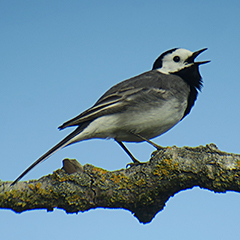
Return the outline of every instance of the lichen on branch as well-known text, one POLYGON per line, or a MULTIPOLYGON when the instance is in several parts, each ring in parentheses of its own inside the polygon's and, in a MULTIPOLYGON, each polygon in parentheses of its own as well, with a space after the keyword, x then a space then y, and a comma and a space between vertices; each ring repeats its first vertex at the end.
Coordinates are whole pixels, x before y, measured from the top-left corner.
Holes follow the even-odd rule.
POLYGON ((64 209, 68 213, 73 213, 82 212, 99 207, 110 208, 117 208, 126 209, 132 212, 138 219, 141 223, 147 223, 151 221, 157 213, 163 209, 168 199, 179 191, 191 188, 197 186, 217 192, 225 192, 229 190, 240 192, 240 155, 220 151, 213 143, 208 145, 196 147, 185 147, 179 148, 175 146, 162 149, 153 153, 151 159, 146 163, 139 165, 114 171, 108 171, 104 169, 87 164, 82 166, 75 160, 64 160, 64 165, 63 169, 59 169, 51 174, 35 180, 20 182, 10 187, 11 182, 0 182, 0 208, 11 209, 16 212, 21 212, 34 209, 46 209, 51 212, 54 208, 64 209))

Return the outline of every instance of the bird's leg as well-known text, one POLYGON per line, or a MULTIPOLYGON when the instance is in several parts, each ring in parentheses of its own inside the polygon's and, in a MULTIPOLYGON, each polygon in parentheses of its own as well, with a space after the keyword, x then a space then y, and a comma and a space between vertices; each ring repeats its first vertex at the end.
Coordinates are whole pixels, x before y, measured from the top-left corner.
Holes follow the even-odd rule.
POLYGON ((137 133, 131 132, 132 134, 147 142, 157 149, 158 150, 164 149, 162 148, 164 147, 160 146, 152 141, 144 137, 137 133))
POLYGON ((128 165, 125 167, 136 165, 143 164, 138 160, 136 159, 124 144, 120 141, 117 141, 116 139, 116 141, 123 149, 128 155, 128 156, 132 159, 133 163, 126 164, 128 165))

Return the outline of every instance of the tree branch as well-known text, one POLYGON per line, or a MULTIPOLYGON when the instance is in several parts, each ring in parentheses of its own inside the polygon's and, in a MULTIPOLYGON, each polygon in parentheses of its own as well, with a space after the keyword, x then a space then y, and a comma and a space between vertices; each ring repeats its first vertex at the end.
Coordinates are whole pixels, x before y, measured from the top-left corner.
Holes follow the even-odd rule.
POLYGON ((197 186, 217 192, 225 192, 229 190, 240 192, 240 155, 220 151, 213 143, 205 146, 176 148, 176 146, 164 148, 161 150, 154 152, 149 162, 136 166, 115 171, 109 171, 87 164, 83 166, 76 163, 76 160, 64 160, 64 169, 60 169, 49 175, 43 177, 38 180, 34 180, 23 182, 19 182, 10 188, 10 182, 4 182, 0 181, 0 208, 11 209, 17 212, 34 209, 46 209, 51 212, 54 208, 64 209, 68 213, 82 212, 99 207, 108 208, 121 208, 130 210, 138 219, 141 223, 147 223, 151 221, 158 212, 162 210, 168 199, 179 191, 191 188, 197 186))

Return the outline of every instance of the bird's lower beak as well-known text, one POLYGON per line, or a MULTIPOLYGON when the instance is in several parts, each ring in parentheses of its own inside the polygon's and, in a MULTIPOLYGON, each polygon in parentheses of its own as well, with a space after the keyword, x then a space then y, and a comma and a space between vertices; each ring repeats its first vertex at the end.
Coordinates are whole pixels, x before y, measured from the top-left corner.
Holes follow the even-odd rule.
POLYGON ((210 62, 208 59, 208 61, 204 61, 194 62, 195 58, 200 54, 206 50, 207 50, 207 48, 203 48, 203 49, 196 51, 186 60, 186 62, 191 63, 198 64, 196 65, 204 64, 210 62))

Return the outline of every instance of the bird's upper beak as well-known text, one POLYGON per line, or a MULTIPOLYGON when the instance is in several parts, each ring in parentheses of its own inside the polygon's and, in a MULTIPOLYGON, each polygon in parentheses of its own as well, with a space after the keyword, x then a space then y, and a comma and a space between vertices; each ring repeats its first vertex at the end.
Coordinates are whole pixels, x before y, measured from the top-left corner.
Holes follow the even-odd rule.
POLYGON ((195 59, 198 55, 206 50, 207 50, 207 48, 203 48, 203 49, 196 51, 184 62, 191 63, 193 63, 198 65, 203 64, 210 62, 208 59, 208 61, 204 61, 194 62, 195 59))

